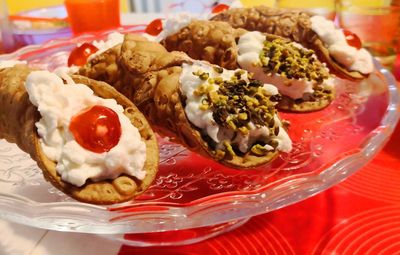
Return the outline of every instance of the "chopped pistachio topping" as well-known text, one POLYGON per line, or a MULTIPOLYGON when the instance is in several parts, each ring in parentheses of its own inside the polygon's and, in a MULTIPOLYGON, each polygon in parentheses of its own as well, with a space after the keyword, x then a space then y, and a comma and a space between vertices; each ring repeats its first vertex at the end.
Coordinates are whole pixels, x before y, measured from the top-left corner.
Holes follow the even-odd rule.
POLYGON ((264 126, 275 114, 274 102, 271 101, 269 96, 262 92, 262 88, 263 84, 255 80, 250 80, 247 82, 242 79, 232 81, 224 81, 219 87, 218 91, 213 91, 217 93, 209 93, 208 96, 213 104, 211 107, 213 112, 213 117, 217 124, 218 124, 234 131, 238 131, 245 135, 248 131, 248 124, 251 122, 257 126, 264 126))
MULTIPOLYGON (((279 127, 275 126, 275 121, 274 116, 276 112, 275 107, 276 102, 280 100, 280 95, 268 95, 264 88, 262 83, 256 80, 248 79, 244 70, 237 70, 229 80, 225 80, 221 77, 210 78, 208 73, 200 71, 192 73, 204 81, 193 93, 197 96, 204 96, 199 110, 211 110, 215 121, 219 125, 227 129, 234 131, 235 134, 248 135, 252 125, 258 127, 265 126, 269 128, 271 134, 275 134, 279 131, 279 127)), ((215 152, 217 157, 224 157, 227 155, 236 156, 235 150, 228 141, 223 141, 224 149, 219 149, 215 152)), ((265 143, 251 148, 250 152, 256 155, 264 155, 270 151, 264 148, 265 143)))
POLYGON ((265 40, 263 49, 260 54, 260 60, 265 72, 269 73, 273 72, 289 79, 305 79, 309 81, 314 81, 320 85, 326 79, 330 77, 327 69, 322 63, 318 61, 314 55, 314 51, 308 49, 296 47, 293 43, 280 39, 276 39, 272 41, 265 40))
MULTIPOLYGON (((200 70, 198 70, 192 74, 198 76, 202 83, 193 92, 195 96, 201 96, 202 98, 199 109, 205 111, 211 111, 213 119, 217 124, 233 133, 233 137, 228 140, 224 140, 219 146, 209 138, 211 146, 215 148, 215 157, 219 159, 226 157, 231 157, 243 153, 238 148, 238 144, 231 143, 237 135, 248 136, 253 128, 268 127, 269 134, 277 136, 279 133, 279 124, 275 122, 275 117, 276 112, 275 105, 281 98, 280 94, 274 95, 270 95, 264 87, 264 84, 257 80, 249 79, 247 71, 241 70, 236 70, 228 80, 200 70)), ((257 156, 263 156, 274 150, 277 148, 278 142, 271 139, 263 139, 248 148, 248 152, 257 156)), ((213 71, 220 73, 216 66, 213 71)))

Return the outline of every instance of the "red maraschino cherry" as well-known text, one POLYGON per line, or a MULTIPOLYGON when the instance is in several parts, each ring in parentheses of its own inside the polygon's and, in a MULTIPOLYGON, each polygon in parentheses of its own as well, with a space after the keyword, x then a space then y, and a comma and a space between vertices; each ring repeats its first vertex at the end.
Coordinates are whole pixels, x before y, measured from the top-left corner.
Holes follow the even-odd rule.
POLYGON ((76 65, 77 66, 82 66, 87 63, 87 58, 92 54, 98 51, 98 48, 93 45, 94 44, 88 43, 83 43, 81 46, 77 47, 71 51, 71 52, 68 59, 68 66, 76 65))
POLYGON ((163 26, 162 21, 161 19, 155 19, 149 24, 147 26, 145 30, 146 33, 153 36, 157 36, 163 30, 163 26))
POLYGON ((101 153, 109 151, 118 144, 121 136, 121 125, 117 114, 112 109, 103 106, 95 105, 83 111, 72 117, 69 128, 78 144, 90 151, 97 153, 101 153))
POLYGON ((225 4, 219 4, 215 6, 214 6, 211 12, 214 14, 222 12, 229 9, 229 6, 225 4))
POLYGON ((362 45, 360 38, 354 33, 348 30, 344 29, 342 30, 345 36, 346 40, 348 44, 349 45, 358 49, 361 49, 362 45))

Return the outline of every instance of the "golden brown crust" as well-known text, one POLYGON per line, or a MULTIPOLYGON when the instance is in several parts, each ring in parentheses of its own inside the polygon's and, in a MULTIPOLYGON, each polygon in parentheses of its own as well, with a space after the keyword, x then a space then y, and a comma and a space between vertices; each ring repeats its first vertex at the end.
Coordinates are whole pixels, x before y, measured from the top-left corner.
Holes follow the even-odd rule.
MULTIPOLYGON (((40 118, 35 106, 34 107, 30 102, 24 86, 23 85, 28 75, 31 71, 26 65, 17 65, 16 67, 10 68, 0 69, 0 138, 4 138, 9 142, 17 144, 22 151, 33 151, 33 142, 36 137, 34 132, 35 128, 34 123, 40 118)), ((35 155, 30 155, 34 158, 35 155)))
POLYGON ((88 77, 95 80, 103 81, 109 84, 114 84, 119 81, 119 75, 120 77, 119 69, 117 64, 117 60, 120 54, 121 48, 121 43, 96 56, 79 69, 78 74, 88 77))
POLYGON ((176 33, 165 38, 161 43, 167 50, 171 51, 175 50, 184 52, 194 59, 201 59, 228 69, 234 69, 239 68, 237 61, 238 51, 236 40, 247 30, 239 29, 235 29, 227 23, 216 21, 198 21, 193 21, 187 26, 176 33))
POLYGON ((0 123, 0 138, 5 138, 9 141, 15 143, 35 160, 43 172, 44 177, 56 187, 65 193, 78 200, 85 202, 99 204, 111 204, 126 201, 132 198, 146 190, 155 177, 158 166, 158 148, 155 136, 143 115, 138 110, 127 98, 105 83, 92 80, 86 77, 78 76, 72 76, 75 82, 82 83, 90 87, 98 96, 106 98, 114 98, 118 103, 124 107, 126 116, 130 119, 133 125, 138 128, 141 135, 146 144, 146 159, 144 169, 147 173, 144 180, 139 180, 133 177, 123 175, 113 180, 94 182, 88 181, 83 187, 77 187, 62 181, 60 176, 56 173, 56 163, 47 158, 41 148, 35 126, 35 122, 40 118, 40 116, 35 106, 30 103, 27 92, 24 87, 24 83, 28 75, 32 70, 25 66, 15 66, 17 67, 0 70, 0 113, 2 125, 0 123))
POLYGON ((257 6, 250 8, 234 8, 215 15, 211 20, 220 21, 224 21, 229 23, 236 28, 243 28, 250 31, 258 31, 273 34, 287 38, 300 43, 307 48, 313 49, 321 61, 327 63, 330 72, 335 74, 339 77, 351 80, 360 80, 365 78, 368 76, 356 71, 350 71, 348 70, 333 59, 324 45, 317 35, 311 28, 311 23, 310 18, 312 14, 302 11, 292 10, 273 8, 265 6, 257 6))
POLYGON ((293 99, 289 97, 283 96, 277 107, 282 110, 292 112, 296 112, 303 113, 316 111, 321 110, 329 106, 332 101, 332 98, 336 97, 335 96, 335 92, 332 90, 324 92, 323 91, 323 96, 317 100, 293 100, 293 99))
POLYGON ((182 63, 191 61, 186 55, 179 52, 169 52, 157 42, 150 42, 139 36, 135 35, 127 35, 123 44, 120 61, 122 77, 121 86, 116 88, 122 93, 132 100, 145 115, 154 129, 161 134, 172 138, 186 147, 204 156, 213 158, 228 166, 242 169, 247 168, 252 168, 271 161, 277 154, 277 152, 270 153, 262 157, 249 154, 241 156, 226 157, 222 159, 217 158, 214 151, 203 138, 201 134, 188 120, 184 111, 184 102, 183 97, 180 91, 180 83, 179 78, 182 71, 182 63))

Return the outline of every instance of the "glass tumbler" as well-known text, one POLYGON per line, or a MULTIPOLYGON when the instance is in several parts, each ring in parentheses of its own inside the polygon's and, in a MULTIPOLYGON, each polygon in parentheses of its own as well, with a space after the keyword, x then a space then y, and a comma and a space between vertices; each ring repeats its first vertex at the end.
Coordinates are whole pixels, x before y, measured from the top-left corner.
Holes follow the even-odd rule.
POLYGON ((7 5, 5 0, 0 0, 0 54, 12 51, 14 49, 13 34, 12 36, 11 26, 8 17, 8 10, 7 5))

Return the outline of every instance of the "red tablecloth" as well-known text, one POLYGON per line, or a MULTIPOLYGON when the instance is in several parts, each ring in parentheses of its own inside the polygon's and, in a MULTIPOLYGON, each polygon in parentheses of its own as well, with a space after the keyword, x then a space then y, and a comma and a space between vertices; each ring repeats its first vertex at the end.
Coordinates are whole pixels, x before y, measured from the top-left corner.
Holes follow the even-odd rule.
POLYGON ((122 246, 118 255, 139 254, 143 255, 154 254, 210 254, 233 255, 282 254, 374 254, 400 254, 400 126, 399 124, 389 142, 372 162, 342 183, 309 199, 276 211, 255 217, 243 226, 226 234, 192 245, 177 247, 160 247, 142 248, 122 246))

